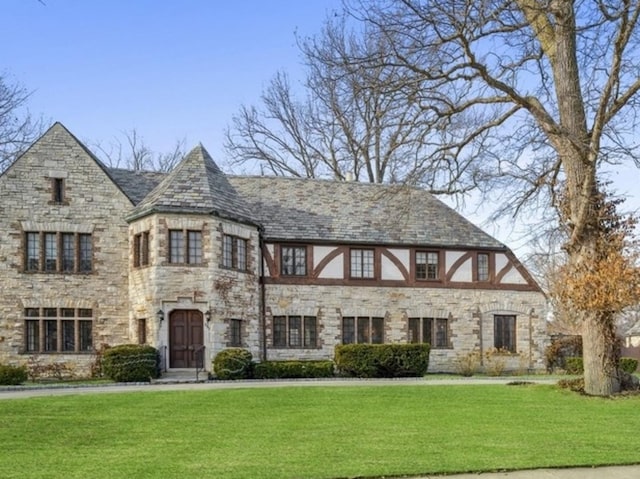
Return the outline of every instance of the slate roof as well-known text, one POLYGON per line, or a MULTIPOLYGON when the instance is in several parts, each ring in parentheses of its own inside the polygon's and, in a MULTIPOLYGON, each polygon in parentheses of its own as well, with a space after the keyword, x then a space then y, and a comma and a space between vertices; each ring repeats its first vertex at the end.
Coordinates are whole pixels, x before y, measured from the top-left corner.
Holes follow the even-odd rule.
POLYGON ((277 177, 253 177, 229 176, 230 183, 246 201, 264 229, 264 237, 270 240, 344 242, 371 244, 474 247, 506 250, 505 246, 424 190, 400 186, 277 177))
MULTIPOLYGON (((160 179, 149 174, 139 176, 145 178, 146 184, 138 183, 136 197, 143 197, 127 218, 132 219, 154 212, 199 213, 209 213, 241 221, 255 222, 250 211, 243 200, 229 183, 227 178, 214 162, 204 147, 200 144, 188 153, 182 161, 167 175, 147 195, 143 195, 143 189, 152 185, 154 181, 160 179)), ((134 179, 123 176, 119 179, 128 183, 126 187, 129 191, 133 186, 134 179)))
POLYGON ((130 218, 138 217, 153 209, 174 212, 196 212, 227 211, 227 216, 253 219, 255 223, 262 226, 265 238, 272 241, 324 242, 426 246, 448 246, 468 248, 508 249, 504 245, 477 227, 432 195, 420 189, 386 185, 376 185, 365 183, 278 177, 224 176, 202 147, 198 147, 171 174, 152 172, 138 172, 110 169, 111 175, 130 198, 146 198, 137 205, 130 218), (200 165, 204 157, 207 167, 205 175, 200 165))

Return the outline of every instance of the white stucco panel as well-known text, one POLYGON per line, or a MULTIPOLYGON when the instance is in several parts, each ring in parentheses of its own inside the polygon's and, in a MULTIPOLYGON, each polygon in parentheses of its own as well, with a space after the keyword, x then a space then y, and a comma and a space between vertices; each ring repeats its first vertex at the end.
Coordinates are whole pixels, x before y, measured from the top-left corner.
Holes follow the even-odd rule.
MULTIPOLYGON (((455 282, 472 282, 473 278, 472 263, 472 259, 468 258, 456 271, 452 277, 451 280, 455 282)), ((461 257, 466 253, 462 252, 449 252, 449 250, 446 254, 446 269, 448 273, 454 263, 461 257)))
POLYGON ((330 278, 339 279, 343 278, 344 274, 344 255, 340 254, 332 260, 323 268, 318 277, 321 278, 330 278))
POLYGON ((500 284, 527 284, 527 281, 520 273, 515 267, 512 267, 502 279, 500 284))
POLYGON ((496 271, 499 272, 506 266, 509 264, 509 260, 505 254, 500 253, 496 253, 495 256, 495 263, 496 271))
POLYGON ((313 253, 314 263, 313 265, 314 269, 331 253, 337 249, 336 247, 326 246, 313 246, 313 253))
POLYGON ((389 249, 388 252, 397 258, 408 271, 410 270, 410 250, 406 249, 389 249))
POLYGON ((381 259, 381 280, 403 280, 404 278, 401 272, 398 268, 389 258, 382 254, 381 259))

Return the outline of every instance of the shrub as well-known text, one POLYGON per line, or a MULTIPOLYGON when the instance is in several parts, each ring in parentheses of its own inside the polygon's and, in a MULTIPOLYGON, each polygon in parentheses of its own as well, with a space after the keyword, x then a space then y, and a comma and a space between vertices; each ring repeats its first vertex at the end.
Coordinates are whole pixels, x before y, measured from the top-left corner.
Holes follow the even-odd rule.
POLYGON ((559 381, 558 384, 559 387, 583 394, 585 393, 584 388, 584 377, 572 379, 564 379, 559 381))
POLYGON ((27 368, 24 366, 18 366, 4 365, 0 364, 0 385, 19 385, 25 382, 28 376, 27 372, 27 368))
POLYGON ((480 368, 480 355, 479 351, 473 351, 458 357, 455 361, 455 369, 456 373, 466 377, 472 376, 478 372, 480 368))
POLYGON ((159 376, 159 358, 158 351, 151 346, 146 345, 128 344, 115 346, 105 350, 102 357, 102 370, 104 375, 118 382, 144 382, 159 376))
POLYGON ((552 373, 555 369, 565 369, 566 367, 565 359, 568 357, 582 357, 582 338, 579 336, 561 336, 554 339, 550 345, 545 349, 545 359, 547 370, 552 373))
POLYGON ((634 358, 626 357, 621 357, 619 363, 619 368, 625 372, 632 374, 637 370, 638 364, 638 360, 634 358))
POLYGON ((385 344, 379 345, 359 344, 337 345, 335 351, 335 361, 336 367, 340 374, 347 376, 364 378, 381 377, 416 377, 423 376, 427 372, 430 348, 428 344, 385 344))
POLYGON ((333 361, 265 361, 255 365, 254 370, 254 377, 257 379, 268 379, 309 378, 324 378, 333 377, 334 373, 333 361))
POLYGON ((565 360, 565 369, 568 374, 583 374, 584 370, 583 363, 583 357, 566 357, 565 360))
POLYGON ((253 377, 253 368, 254 364, 252 360, 252 354, 247 350, 239 348, 230 348, 222 351, 215 356, 213 363, 213 369, 217 379, 228 380, 249 379, 253 377))
POLYGON ((504 372, 506 368, 507 364, 507 356, 511 354, 508 350, 492 348, 485 351, 485 371, 487 375, 492 376, 501 376, 504 372))

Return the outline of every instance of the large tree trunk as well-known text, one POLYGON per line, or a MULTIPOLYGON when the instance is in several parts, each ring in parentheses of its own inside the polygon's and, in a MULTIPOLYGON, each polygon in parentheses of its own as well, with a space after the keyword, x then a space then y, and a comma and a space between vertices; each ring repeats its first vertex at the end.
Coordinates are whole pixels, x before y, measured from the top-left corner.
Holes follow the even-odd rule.
POLYGON ((607 396, 620 392, 621 386, 618 369, 619 351, 617 344, 615 332, 616 332, 613 314, 609 312, 590 312, 585 314, 582 333, 583 345, 583 354, 585 393, 598 396, 607 396))

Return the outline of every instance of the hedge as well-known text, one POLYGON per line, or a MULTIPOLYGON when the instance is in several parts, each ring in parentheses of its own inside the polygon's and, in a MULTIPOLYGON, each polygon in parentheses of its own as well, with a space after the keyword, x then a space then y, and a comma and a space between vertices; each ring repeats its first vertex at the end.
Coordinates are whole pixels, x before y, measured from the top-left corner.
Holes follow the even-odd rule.
POLYGON ((427 373, 430 348, 429 344, 384 344, 378 345, 362 344, 336 345, 335 352, 335 364, 339 374, 352 377, 371 378, 414 377, 422 376, 427 373))
POLYGON ((255 365, 254 370, 254 377, 257 379, 280 379, 303 378, 324 378, 333 377, 334 373, 334 366, 332 361, 265 361, 255 365))
POLYGON ((213 371, 218 379, 226 380, 249 379, 253 378, 253 370, 254 364, 252 360, 252 354, 247 350, 239 348, 230 348, 222 351, 215 356, 213 363, 213 371))
POLYGON ((118 382, 147 382, 154 378, 159 377, 159 358, 158 351, 151 346, 146 345, 128 344, 110 347, 104 351, 102 359, 102 370, 104 375, 118 382))
POLYGON ((24 366, 18 366, 4 365, 0 364, 0 385, 19 385, 25 382, 28 376, 27 372, 27 368, 24 366))
MULTIPOLYGON (((583 357, 567 357, 566 360, 566 372, 569 374, 583 374, 584 370, 583 361, 583 357)), ((638 364, 638 360, 628 357, 621 357, 618 364, 620 370, 632 374, 636 371, 638 364)))
POLYGON ((638 360, 634 358, 626 357, 621 357, 619 363, 620 369, 627 373, 632 374, 637 370, 638 364, 638 360))

